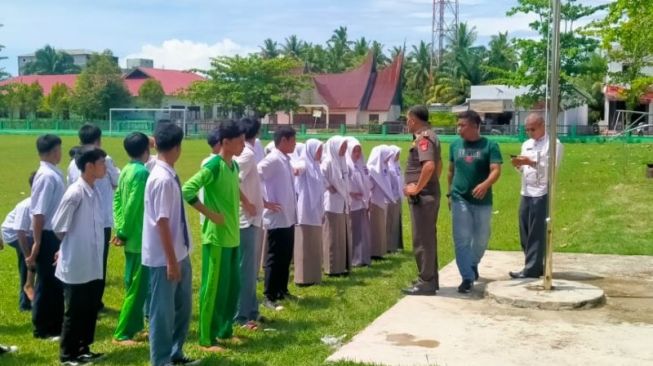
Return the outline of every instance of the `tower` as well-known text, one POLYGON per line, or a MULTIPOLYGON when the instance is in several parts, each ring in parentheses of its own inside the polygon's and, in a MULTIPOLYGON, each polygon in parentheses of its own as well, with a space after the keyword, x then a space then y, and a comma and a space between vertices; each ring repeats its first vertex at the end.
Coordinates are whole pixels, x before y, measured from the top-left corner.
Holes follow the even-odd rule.
POLYGON ((459 0, 433 0, 432 32, 431 51, 431 71, 442 62, 442 57, 444 53, 446 36, 457 28, 459 17, 459 0))

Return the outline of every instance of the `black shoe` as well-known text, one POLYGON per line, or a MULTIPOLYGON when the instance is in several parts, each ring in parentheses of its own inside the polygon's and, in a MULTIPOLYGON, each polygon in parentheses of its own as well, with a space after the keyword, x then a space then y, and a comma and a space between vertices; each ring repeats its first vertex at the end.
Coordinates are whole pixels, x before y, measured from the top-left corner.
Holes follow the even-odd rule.
POLYGON ((511 271, 510 270, 509 275, 512 279, 523 279, 528 277, 521 271, 515 272, 511 271))
POLYGON ((474 272, 475 276, 475 280, 478 280, 480 276, 479 275, 478 266, 472 266, 472 268, 474 272))
POLYGON ((90 362, 96 361, 106 356, 102 353, 87 352, 83 354, 81 354, 78 358, 78 360, 90 362))
POLYGON ((471 292, 473 285, 473 281, 469 280, 463 280, 461 284, 460 284, 458 288, 458 292, 461 293, 466 294, 471 292))
POLYGON ((197 359, 192 359, 188 357, 184 356, 184 357, 177 359, 172 360, 172 365, 184 365, 189 366, 196 365, 200 364, 201 360, 197 359))
POLYGON ((291 294, 289 292, 285 292, 287 293, 284 293, 282 299, 287 300, 294 301, 298 301, 299 299, 299 297, 291 294))
POLYGON ((64 360, 61 360, 61 365, 64 366, 75 366, 88 365, 92 365, 92 362, 78 357, 76 358, 64 360))
POLYGON ((415 286, 411 287, 402 289, 402 293, 407 294, 405 295, 424 296, 432 296, 436 295, 436 291, 432 289, 426 289, 418 286, 415 286))
POLYGON ((302 288, 314 286, 316 284, 314 283, 295 283, 295 286, 302 288))
POLYGON ((269 299, 265 299, 262 304, 265 308, 267 308, 271 310, 278 311, 283 310, 283 306, 280 305, 275 301, 269 299))

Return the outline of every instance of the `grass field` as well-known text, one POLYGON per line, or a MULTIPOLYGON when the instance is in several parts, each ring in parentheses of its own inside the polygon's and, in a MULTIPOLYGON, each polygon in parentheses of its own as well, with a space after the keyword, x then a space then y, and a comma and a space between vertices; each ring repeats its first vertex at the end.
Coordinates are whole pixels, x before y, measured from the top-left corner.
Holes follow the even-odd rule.
MULTIPOLYGON (((653 255, 653 180, 645 178, 645 163, 653 161, 653 144, 567 144, 559 179, 555 234, 557 251, 596 253, 636 254, 653 255)), ((399 290, 415 277, 415 265, 408 247, 406 252, 391 256, 389 260, 356 271, 348 278, 325 279, 322 285, 304 289, 291 286, 290 291, 302 297, 297 303, 287 303, 287 309, 278 313, 262 312, 274 321, 267 325, 275 330, 253 333, 236 332, 247 339, 245 344, 233 347, 223 355, 204 355, 197 348, 197 295, 194 296, 194 315, 186 350, 191 357, 205 357, 204 365, 320 365, 333 350, 321 343, 320 338, 326 335, 351 337, 401 298, 399 290)), ((0 359, 1 365, 43 365, 58 364, 58 344, 33 340, 31 333, 30 313, 18 313, 16 296, 18 284, 14 249, 6 248, 0 255, 0 341, 20 346, 20 352, 0 359)), ((122 281, 123 257, 120 249, 112 248, 110 253, 108 286, 105 298, 109 311, 101 316, 97 329, 94 350, 108 354, 102 365, 148 365, 148 349, 146 345, 129 348, 117 348, 110 343, 123 295, 122 281)), ((29 191, 27 176, 38 164, 34 146, 35 137, 1 136, 0 141, 0 170, 3 174, 0 196, 0 214, 3 218, 29 191)), ((519 199, 519 175, 506 164, 502 177, 495 187, 495 201, 490 248, 497 250, 518 250, 517 210, 519 199)), ((194 173, 209 147, 203 142, 195 140, 184 142, 182 158, 176 167, 183 181, 194 173)), ((446 265, 453 257, 449 212, 443 199, 438 225, 440 266, 446 265)), ((120 139, 104 140, 104 146, 120 167, 127 161, 120 139)), ((200 266, 199 249, 192 254, 194 294, 198 294, 200 266)), ((519 144, 501 144, 503 156, 519 153, 519 144)), ((409 244, 408 213, 404 208, 404 240, 409 244)), ((193 236, 198 239, 197 215, 192 214, 193 236)), ((65 137, 64 144, 65 151, 76 143, 73 137, 65 137)), ((448 145, 444 145, 443 154, 448 159, 448 145)), ((67 167, 68 159, 64 158, 61 167, 67 167)), ((365 147, 368 152, 373 145, 366 142, 365 147)), ((446 175, 440 180, 446 188, 446 175)), ((402 143, 405 152, 409 145, 402 143)))

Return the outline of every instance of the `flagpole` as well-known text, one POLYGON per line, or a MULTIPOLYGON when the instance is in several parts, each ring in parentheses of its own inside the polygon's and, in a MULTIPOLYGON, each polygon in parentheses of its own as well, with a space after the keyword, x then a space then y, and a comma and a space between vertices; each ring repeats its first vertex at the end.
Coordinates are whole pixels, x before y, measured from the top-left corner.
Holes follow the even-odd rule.
POLYGON ((553 25, 551 52, 551 85, 550 90, 551 94, 548 127, 549 146, 548 175, 548 209, 547 226, 545 268, 544 279, 543 283, 544 289, 548 291, 552 289, 553 273, 553 244, 554 210, 556 179, 557 149, 557 125, 559 112, 560 96, 560 33, 561 5, 560 0, 553 0, 553 12, 552 27, 553 25))

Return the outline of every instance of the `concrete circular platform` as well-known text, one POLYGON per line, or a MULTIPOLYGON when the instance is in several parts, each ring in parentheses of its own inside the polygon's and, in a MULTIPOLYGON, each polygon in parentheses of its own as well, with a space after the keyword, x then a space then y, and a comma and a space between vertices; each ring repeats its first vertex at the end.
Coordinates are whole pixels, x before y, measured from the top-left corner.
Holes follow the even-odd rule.
POLYGON ((565 280, 553 280, 553 291, 545 291, 542 285, 542 279, 526 279, 522 280, 493 281, 486 286, 485 293, 486 297, 498 303, 509 305, 521 308, 529 308, 545 310, 561 310, 586 309, 595 307, 604 303, 605 299, 605 295, 603 290, 597 287, 585 283, 565 280))

